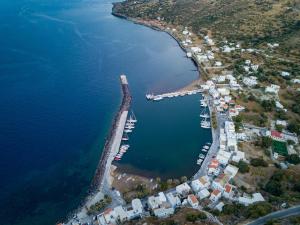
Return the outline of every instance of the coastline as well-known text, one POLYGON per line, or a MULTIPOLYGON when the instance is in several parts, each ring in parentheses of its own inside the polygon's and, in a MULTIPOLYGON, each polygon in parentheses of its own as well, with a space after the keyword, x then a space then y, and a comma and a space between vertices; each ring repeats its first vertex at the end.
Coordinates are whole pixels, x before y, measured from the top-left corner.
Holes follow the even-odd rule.
MULTIPOLYGON (((117 114, 112 122, 112 125, 108 133, 98 165, 87 196, 83 200, 79 207, 73 212, 69 214, 73 216, 76 215, 76 218, 83 220, 87 217, 87 208, 94 204, 103 198, 105 194, 114 195, 113 198, 117 198, 111 189, 113 182, 118 179, 118 177, 121 173, 125 173, 129 177, 137 177, 148 182, 152 182, 153 177, 139 174, 135 174, 134 171, 127 173, 123 171, 121 167, 118 167, 111 162, 109 163, 107 162, 108 158, 112 156, 112 152, 105 151, 109 145, 109 140, 114 137, 113 133, 115 129, 115 125, 118 121, 120 114, 121 109, 124 103, 124 93, 123 95, 123 99, 117 114), (105 169, 103 172, 103 167, 105 169), (114 171, 118 171, 117 173, 114 171)), ((164 32, 171 36, 177 43, 182 50, 187 54, 187 50, 176 36, 167 30, 157 26, 141 21, 116 13, 112 11, 112 15, 132 22, 136 24, 145 26, 159 32, 164 32)), ((204 82, 203 78, 203 74, 208 74, 202 68, 201 64, 198 63, 196 59, 192 55, 191 59, 194 64, 197 68, 198 74, 198 79, 194 80, 189 84, 178 89, 178 91, 187 90, 192 90, 197 88, 204 82)), ((213 128, 211 128, 212 138, 212 143, 216 142, 216 136, 213 128)), ((201 166, 197 172, 188 179, 190 179, 196 176, 203 167, 201 166)), ((69 216, 67 220, 69 225, 73 220, 69 216)), ((116 204, 114 201, 110 206, 116 204)), ((212 109, 209 106, 210 114, 212 109)), ((131 101, 131 95, 130 98, 131 101)))
MULTIPOLYGON (((177 43, 182 50, 186 53, 187 53, 187 49, 183 46, 181 42, 173 33, 166 29, 165 29, 162 27, 152 24, 149 22, 144 21, 135 19, 135 18, 130 17, 114 12, 114 3, 113 5, 112 12, 111 14, 116 17, 130 21, 136 24, 144 26, 160 32, 164 32, 171 36, 177 43)), ((193 81, 192 83, 185 86, 179 89, 180 90, 182 90, 186 88, 191 86, 193 83, 198 82, 200 85, 204 80, 203 76, 208 77, 208 76, 207 72, 203 69, 201 64, 197 62, 197 61, 194 57, 194 55, 193 54, 191 58, 190 58, 194 64, 197 68, 198 72, 198 79, 193 81)))
MULTIPOLYGON (((139 20, 114 12, 114 5, 113 3, 112 14, 113 15, 119 18, 127 20, 139 25, 145 26, 159 32, 164 32, 171 36, 177 43, 182 50, 186 53, 187 53, 187 49, 183 46, 181 42, 176 36, 166 29, 162 27, 154 25, 148 22, 139 20)), ((179 89, 178 91, 186 90, 190 89, 190 90, 194 89, 204 83, 203 75, 208 76, 207 73, 197 61, 194 57, 194 55, 190 58, 194 64, 197 68, 198 72, 198 79, 193 81, 189 84, 179 89)), ((219 124, 219 120, 217 123, 217 128, 215 128, 211 127, 212 142, 212 146, 215 146, 218 139, 219 134, 218 133, 220 122, 219 124)), ((205 159, 206 164, 203 161, 203 163, 199 169, 191 178, 199 177, 203 172, 203 168, 206 169, 205 166, 211 159, 213 155, 212 153, 208 158, 209 154, 205 159)), ((210 115, 212 115, 213 107, 211 104, 208 104, 210 115)), ((149 177, 145 176, 145 178, 151 179, 151 177, 149 177)), ((211 122, 212 124, 212 117, 210 117, 211 122)), ((131 175, 135 175, 133 172, 131 175)), ((205 95, 204 92, 203 95, 205 95)))

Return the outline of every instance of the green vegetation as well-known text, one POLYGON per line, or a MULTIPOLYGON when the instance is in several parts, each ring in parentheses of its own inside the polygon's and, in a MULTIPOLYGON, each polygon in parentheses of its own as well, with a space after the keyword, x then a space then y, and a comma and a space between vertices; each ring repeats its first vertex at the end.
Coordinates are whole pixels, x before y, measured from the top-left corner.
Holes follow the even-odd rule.
POLYGON ((272 210, 272 205, 266 202, 258 202, 260 203, 256 203, 247 207, 244 206, 244 205, 233 203, 235 204, 228 204, 224 205, 222 213, 224 215, 233 215, 237 217, 256 218, 263 216, 271 212, 272 210))
POLYGON ((267 167, 268 165, 268 163, 261 158, 253 158, 250 160, 250 164, 255 167, 267 167))
POLYGON ((294 164, 299 164, 300 163, 300 159, 299 155, 295 154, 291 154, 290 156, 289 154, 286 158, 289 163, 294 164))
POLYGON ((207 217, 205 213, 203 212, 200 212, 196 213, 187 213, 186 216, 186 220, 190 222, 196 222, 198 220, 203 220, 207 219, 207 217))
POLYGON ((249 169, 249 165, 245 162, 241 160, 240 160, 238 164, 237 165, 238 169, 239 167, 239 172, 244 173, 248 173, 250 168, 249 169))
POLYGON ((288 153, 287 150, 286 142, 283 142, 274 140, 273 139, 272 144, 273 151, 283 156, 287 156, 288 153))
POLYGON ((217 127, 217 123, 216 114, 214 110, 212 113, 212 119, 211 117, 212 124, 212 126, 215 130, 217 127))
POLYGON ((103 199, 102 199, 98 202, 91 206, 90 207, 87 212, 88 215, 92 215, 98 213, 111 203, 112 200, 110 196, 106 195, 105 195, 103 199))
POLYGON ((272 210, 272 205, 270 203, 264 202, 258 202, 260 203, 253 204, 247 207, 246 212, 246 214, 245 212, 247 218, 258 218, 270 213, 272 210))
POLYGON ((273 110, 275 107, 275 101, 273 100, 263 100, 261 103, 261 104, 265 111, 269 112, 273 110))

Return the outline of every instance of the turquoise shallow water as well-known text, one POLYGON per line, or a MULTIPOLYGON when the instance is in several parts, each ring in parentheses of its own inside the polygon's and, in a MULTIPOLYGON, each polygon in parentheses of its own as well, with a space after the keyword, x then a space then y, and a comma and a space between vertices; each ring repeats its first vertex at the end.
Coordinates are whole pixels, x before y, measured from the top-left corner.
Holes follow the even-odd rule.
POLYGON ((195 171, 195 156, 198 149, 210 136, 210 132, 201 130, 199 124, 197 96, 175 99, 166 102, 152 103, 147 102, 144 96, 147 91, 162 92, 176 89, 194 80, 197 76, 193 63, 185 57, 184 53, 173 39, 166 34, 111 16, 111 2, 98 0, 19 0, 15 1, 3 0, 0 4, 0 103, 1 107, 0 118, 0 224, 15 224, 19 225, 36 224, 50 225, 65 217, 67 213, 76 208, 85 195, 95 170, 109 126, 121 100, 121 93, 119 83, 119 75, 124 72, 128 77, 133 97, 133 108, 139 120, 137 127, 130 139, 131 148, 121 163, 133 167, 135 171, 141 170, 150 175, 159 175, 163 177, 189 175, 195 171))

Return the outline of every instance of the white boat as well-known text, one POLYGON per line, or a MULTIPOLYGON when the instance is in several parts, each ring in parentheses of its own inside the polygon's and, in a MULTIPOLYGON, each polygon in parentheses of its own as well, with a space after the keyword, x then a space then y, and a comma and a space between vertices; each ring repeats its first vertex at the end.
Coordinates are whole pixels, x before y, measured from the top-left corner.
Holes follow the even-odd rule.
POLYGON ((203 152, 207 152, 209 150, 205 149, 200 150, 203 152))
POLYGON ((128 135, 125 133, 124 132, 122 139, 122 141, 128 141, 129 139, 128 135))
POLYGON ((205 157, 205 155, 203 154, 199 154, 199 158, 202 159, 206 158, 205 157))
POLYGON ((163 99, 163 97, 159 96, 158 97, 154 97, 153 99, 154 101, 158 101, 163 99))
POLYGON ((127 145, 121 145, 120 149, 126 149, 126 150, 131 146, 127 145))
POLYGON ((205 149, 208 150, 209 148, 210 147, 206 145, 202 147, 205 149))
POLYGON ((137 122, 137 120, 133 113, 132 114, 131 116, 130 114, 128 121, 127 119, 127 123, 133 124, 137 122))
POLYGON ((131 130, 135 128, 134 126, 125 126, 125 129, 131 129, 131 130))
POLYGON ((208 121, 205 121, 201 122, 201 127, 204 128, 208 128, 206 129, 211 128, 210 122, 208 121))
POLYGON ((201 123, 200 124, 202 128, 211 128, 211 126, 210 121, 205 118, 201 121, 201 123))
POLYGON ((197 162, 198 165, 201 165, 203 160, 202 159, 198 159, 197 162))
POLYGON ((155 97, 154 96, 153 94, 146 94, 146 99, 151 100, 155 97))
POLYGON ((131 129, 125 129, 124 132, 129 133, 133 132, 132 131, 131 129))

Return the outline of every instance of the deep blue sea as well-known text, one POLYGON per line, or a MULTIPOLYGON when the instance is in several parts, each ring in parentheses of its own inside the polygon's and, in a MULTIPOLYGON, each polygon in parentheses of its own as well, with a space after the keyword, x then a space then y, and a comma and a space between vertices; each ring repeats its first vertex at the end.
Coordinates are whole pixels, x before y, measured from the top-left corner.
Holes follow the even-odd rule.
POLYGON ((184 175, 191 176, 197 169, 196 158, 203 143, 210 141, 210 131, 201 129, 199 125, 199 96, 192 96, 153 103, 145 101, 146 92, 164 92, 181 87, 196 79, 198 75, 192 62, 186 58, 184 53, 173 39, 165 33, 157 31, 111 16, 111 0, 0 0, 0 172, 0 225, 50 225, 64 218, 70 211, 75 209, 86 194, 100 156, 105 136, 121 101, 121 92, 119 82, 119 75, 124 72, 128 77, 133 97, 133 109, 139 121, 136 128, 130 138, 131 147, 120 163, 125 168, 152 176, 173 177, 184 175))

